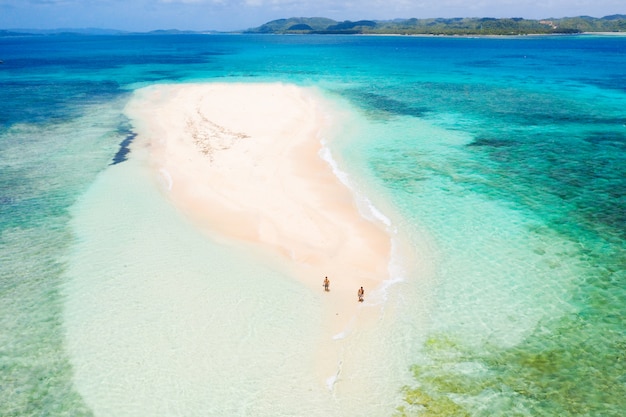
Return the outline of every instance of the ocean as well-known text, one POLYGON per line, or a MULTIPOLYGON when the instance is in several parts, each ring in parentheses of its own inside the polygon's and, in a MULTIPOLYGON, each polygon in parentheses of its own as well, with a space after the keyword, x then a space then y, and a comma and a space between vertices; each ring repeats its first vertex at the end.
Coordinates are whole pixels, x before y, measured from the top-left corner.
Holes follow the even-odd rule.
POLYGON ((317 416, 622 416, 626 404, 626 37, 585 35, 466 38, 390 36, 150 35, 91 36, 63 34, 0 38, 0 240, 0 415, 5 416, 317 416), (201 234, 151 187, 133 157, 134 128, 123 112, 134 91, 147 85, 187 82, 281 82, 316 88, 349 114, 337 136, 324 141, 338 170, 357 195, 389 219, 390 230, 411 245, 411 253, 395 254, 390 280, 371 292, 380 316, 372 328, 341 336, 346 350, 336 359, 340 371, 319 388, 313 362, 301 356, 314 342, 324 302, 276 266, 263 263, 245 247, 201 234))

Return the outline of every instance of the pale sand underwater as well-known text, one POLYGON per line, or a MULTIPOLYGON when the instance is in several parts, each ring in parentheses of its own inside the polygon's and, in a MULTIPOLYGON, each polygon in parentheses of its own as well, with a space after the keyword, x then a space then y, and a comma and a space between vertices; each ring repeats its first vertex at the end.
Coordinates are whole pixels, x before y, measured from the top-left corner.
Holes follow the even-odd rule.
MULTIPOLYGON (((390 269, 395 252, 406 251, 385 218, 361 214, 352 191, 337 178, 329 161, 322 158, 322 140, 331 139, 338 113, 313 90, 280 84, 195 84, 152 86, 136 92, 126 110, 138 135, 129 160, 106 170, 73 211, 78 242, 69 263, 65 323, 76 387, 97 416, 152 415, 286 415, 388 415, 402 400, 401 386, 410 381, 410 344, 404 338, 396 320, 406 302, 398 293, 403 284, 390 269), (358 287, 366 287, 365 303, 357 303, 358 287), (323 276, 331 278, 330 292, 322 291, 323 276)), ((419 316, 409 325, 421 326, 419 316)))

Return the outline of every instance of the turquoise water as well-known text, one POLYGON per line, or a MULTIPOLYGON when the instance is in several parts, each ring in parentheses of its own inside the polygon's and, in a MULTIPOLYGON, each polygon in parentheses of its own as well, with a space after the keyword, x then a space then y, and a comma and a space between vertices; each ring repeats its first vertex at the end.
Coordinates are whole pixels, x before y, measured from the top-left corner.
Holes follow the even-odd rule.
MULTIPOLYGON (((0 248, 0 415, 106 415, 107 405, 114 411, 118 386, 137 387, 140 381, 105 382, 109 392, 96 397, 80 383, 86 373, 75 358, 76 343, 66 336, 74 324, 65 323, 74 303, 67 295, 71 276, 83 267, 73 262, 76 245, 76 207, 85 207, 108 173, 129 163, 126 146, 133 138, 132 127, 122 111, 133 90, 149 84, 194 81, 281 81, 317 87, 351 111, 341 136, 328 145, 352 184, 390 218, 398 232, 412 243, 420 268, 398 273, 399 283, 389 287, 388 302, 401 312, 380 335, 380 347, 399 362, 410 377, 377 387, 381 397, 390 398, 374 415, 505 416, 621 415, 626 406, 626 333, 623 322, 626 303, 626 87, 626 38, 586 36, 497 39, 308 36, 65 36, 0 38, 0 92, 0 248)), ((201 401, 186 401, 186 416, 204 412, 214 415, 289 415, 289 390, 278 389, 260 405, 252 393, 243 404, 234 399, 243 393, 221 387, 201 401)), ((269 365, 247 379, 221 375, 241 390, 280 383, 261 377, 277 363, 304 388, 310 383, 296 366, 270 355, 269 365)), ((121 244, 133 236, 123 222, 109 221, 121 244)), ((327 415, 373 415, 339 406, 321 410, 327 415)), ((236 331, 214 352, 221 356, 239 345, 236 331)), ((185 384, 193 385, 196 376, 180 382, 177 400, 185 403, 185 384)), ((314 304, 295 319, 300 325, 320 307, 314 304)), ((251 320, 255 312, 223 302, 251 320)), ((290 392, 295 398, 308 400, 305 388, 290 392)), ((279 326, 273 333, 279 338, 293 329, 279 326)), ((289 348, 308 341, 303 331, 289 348)), ((304 290, 285 284, 296 295, 304 290)), ((284 313, 296 306, 279 304, 284 313)), ((323 403, 318 397, 310 399, 312 406, 323 403)), ((261 345, 269 353, 271 340, 261 345)), ((128 406, 127 415, 140 412, 128 406)), ((118 257, 111 243, 106 249, 118 257)))

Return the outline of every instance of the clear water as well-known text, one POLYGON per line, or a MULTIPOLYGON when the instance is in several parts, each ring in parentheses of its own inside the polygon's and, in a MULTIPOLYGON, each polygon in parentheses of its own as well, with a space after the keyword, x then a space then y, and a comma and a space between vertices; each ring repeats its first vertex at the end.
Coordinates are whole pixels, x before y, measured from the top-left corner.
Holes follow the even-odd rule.
POLYGON ((626 261, 626 37, 531 37, 503 39, 307 36, 184 36, 65 36, 0 38, 0 259, 0 416, 50 415, 437 415, 508 416, 621 415, 626 407, 625 351, 626 261), (134 131, 122 111, 133 90, 153 83, 199 81, 278 81, 317 87, 350 112, 340 136, 328 142, 334 157, 352 185, 389 217, 400 238, 410 241, 414 251, 402 256, 392 282, 374 294, 380 316, 376 325, 343 338, 341 358, 326 358, 346 366, 333 390, 318 387, 317 360, 296 356, 315 340, 316 324, 324 309, 324 300, 271 264, 261 267, 248 250, 201 235, 163 201, 157 185, 140 176, 140 160, 126 150, 134 131), (171 225, 155 232, 154 223, 171 225), (354 362, 368 365, 348 370, 354 362))

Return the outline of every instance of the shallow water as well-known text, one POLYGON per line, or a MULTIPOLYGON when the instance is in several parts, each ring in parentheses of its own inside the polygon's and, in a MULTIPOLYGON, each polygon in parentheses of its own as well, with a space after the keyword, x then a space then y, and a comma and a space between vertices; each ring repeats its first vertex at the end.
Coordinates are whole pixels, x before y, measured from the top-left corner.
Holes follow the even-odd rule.
POLYGON ((401 399, 397 390, 388 389, 398 383, 398 375, 389 374, 391 368, 408 376, 406 367, 385 358, 390 338, 381 347, 380 336, 392 319, 393 302, 389 302, 386 314, 381 313, 376 291, 362 308, 377 316, 369 329, 351 325, 331 340, 323 340, 321 322, 326 314, 325 294, 313 291, 288 275, 284 268, 253 247, 244 247, 199 230, 177 211, 167 199, 166 189, 142 164, 141 158, 135 155, 135 159, 114 167, 101 174, 73 210, 73 222, 77 243, 70 256, 63 289, 65 304, 63 325, 76 388, 96 415, 262 415, 367 415, 393 409, 401 399), (319 360, 334 362, 332 374, 320 375, 319 360))
POLYGON ((432 413, 436 415, 621 415, 625 396, 624 347, 626 182, 625 39, 594 37, 467 39, 389 37, 173 36, 87 37, 52 36, 37 38, 0 38, 4 63, 0 71, 0 248, 0 415, 194 415, 382 415, 432 413), (131 90, 151 83, 188 81, 282 81, 315 86, 347 108, 350 115, 338 137, 328 142, 334 159, 357 192, 389 218, 399 241, 409 241, 414 249, 394 265, 394 280, 376 291, 370 305, 377 324, 341 339, 344 367, 331 391, 327 385, 337 375, 316 375, 315 361, 291 355, 310 349, 324 300, 290 278, 277 264, 260 266, 250 251, 200 233, 165 203, 152 179, 142 177, 133 152, 123 152, 134 133, 121 112, 131 90))

